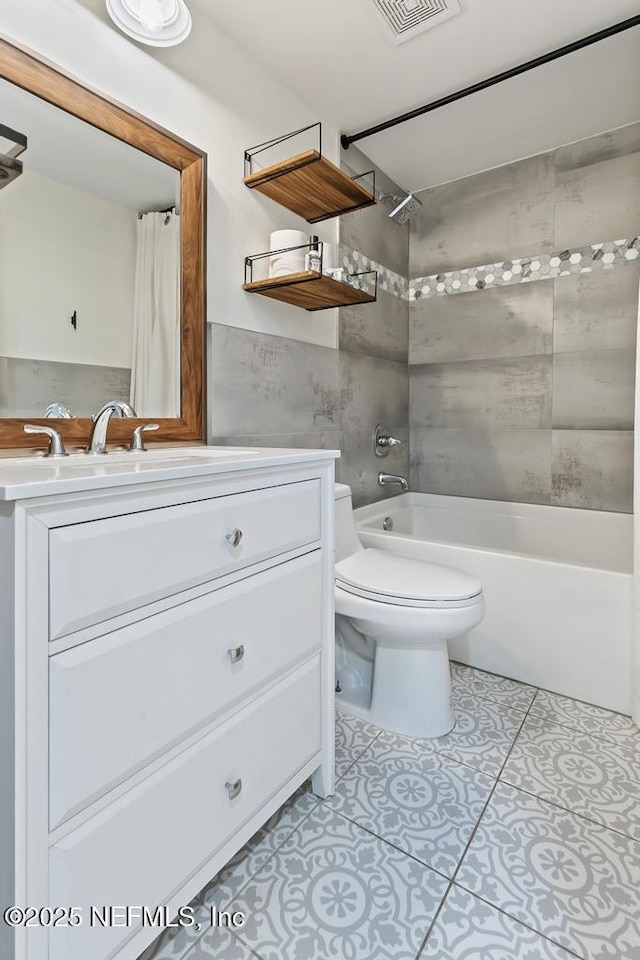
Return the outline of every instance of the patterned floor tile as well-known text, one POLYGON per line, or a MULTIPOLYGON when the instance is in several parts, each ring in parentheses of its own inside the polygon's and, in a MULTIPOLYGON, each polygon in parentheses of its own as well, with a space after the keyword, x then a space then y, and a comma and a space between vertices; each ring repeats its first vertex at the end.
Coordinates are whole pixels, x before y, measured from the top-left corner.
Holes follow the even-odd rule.
POLYGON ((430 935, 426 946, 420 956, 420 960, 522 960, 573 960, 575 955, 549 941, 517 921, 454 885, 449 892, 442 910, 430 935))
POLYGON ((542 690, 539 690, 530 709, 532 713, 584 733, 603 739, 626 743, 640 751, 640 731, 629 717, 599 707, 542 690))
POLYGON ((455 726, 451 733, 439 738, 422 741, 427 747, 473 767, 478 770, 491 776, 497 776, 515 739, 524 716, 522 711, 512 710, 492 701, 469 694, 458 694, 454 699, 455 726))
POLYGON ((233 902, 232 907, 247 914, 247 922, 242 931, 242 939, 264 960, 313 960, 317 958, 337 958, 350 960, 414 960, 447 886, 447 881, 415 860, 381 841, 320 803, 277 852, 247 884, 233 902))
POLYGON ((512 680, 460 664, 451 662, 452 690, 454 701, 457 694, 474 694, 480 697, 488 698, 511 708, 526 711, 530 706, 536 693, 537 688, 512 680))
MULTIPOLYGON (((202 934, 202 927, 199 931, 195 925, 190 927, 167 928, 140 956, 137 960, 182 960, 194 946, 197 940, 202 934)), ((194 911, 194 917, 200 918, 202 910, 201 892, 190 904, 194 911)), ((202 922, 199 918, 196 922, 202 922)))
POLYGON ((340 778, 350 766, 354 763, 367 747, 380 733, 380 729, 365 721, 340 710, 336 714, 336 731, 335 764, 336 777, 340 778))
MULTIPOLYGON (((319 802, 309 789, 309 784, 305 783, 264 825, 197 896, 191 903, 195 911, 195 919, 204 929, 208 923, 212 905, 222 910, 239 889, 265 861, 290 835, 296 827, 319 802)), ((185 956, 203 933, 194 926, 166 930, 142 955, 138 960, 186 960, 185 956)))
POLYGON ((338 783, 335 796, 326 803, 333 809, 449 877, 453 875, 494 784, 492 779, 448 758, 420 746, 415 742, 384 732, 368 748, 338 783))
POLYGON ((640 843, 521 792, 505 784, 498 784, 456 878, 457 883, 542 933, 555 942, 591 960, 636 960, 640 955, 640 843))
POLYGON ((640 841, 640 753, 619 744, 609 743, 559 726, 531 714, 526 720, 502 775, 502 780, 545 799, 559 804, 575 812, 594 819, 635 839, 640 841))
POLYGON ((249 841, 229 862, 212 882, 202 891, 201 899, 205 909, 205 917, 212 906, 216 906, 220 909, 226 908, 240 888, 259 870, 273 853, 282 845, 305 818, 320 802, 310 791, 309 786, 305 783, 284 806, 279 809, 249 841))
POLYGON ((222 927, 217 927, 204 934, 194 947, 185 955, 184 960, 260 960, 253 952, 235 936, 222 927))

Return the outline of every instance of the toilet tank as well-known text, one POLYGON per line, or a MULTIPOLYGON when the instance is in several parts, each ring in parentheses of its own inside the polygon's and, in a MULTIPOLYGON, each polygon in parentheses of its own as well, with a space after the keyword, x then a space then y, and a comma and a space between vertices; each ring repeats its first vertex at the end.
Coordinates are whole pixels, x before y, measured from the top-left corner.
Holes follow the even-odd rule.
POLYGON ((335 533, 336 563, 357 552, 364 549, 357 535, 354 521, 350 487, 348 485, 335 483, 335 533))

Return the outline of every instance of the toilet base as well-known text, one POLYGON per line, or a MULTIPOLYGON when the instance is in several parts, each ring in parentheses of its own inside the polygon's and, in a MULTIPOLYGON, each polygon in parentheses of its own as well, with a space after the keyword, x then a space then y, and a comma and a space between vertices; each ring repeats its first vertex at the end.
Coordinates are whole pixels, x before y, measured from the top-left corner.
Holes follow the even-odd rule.
POLYGON ((433 642, 426 648, 386 646, 378 641, 376 648, 371 707, 372 722, 406 736, 421 738, 435 738, 450 732, 455 723, 451 701, 451 679, 447 645, 446 641, 433 642))
POLYGON ((451 731, 455 722, 451 701, 451 680, 447 645, 446 641, 435 642, 424 648, 387 646, 377 641, 376 647, 372 688, 370 705, 366 705, 360 691, 345 691, 337 696, 337 704, 378 726, 408 737, 430 739, 442 736, 451 731))

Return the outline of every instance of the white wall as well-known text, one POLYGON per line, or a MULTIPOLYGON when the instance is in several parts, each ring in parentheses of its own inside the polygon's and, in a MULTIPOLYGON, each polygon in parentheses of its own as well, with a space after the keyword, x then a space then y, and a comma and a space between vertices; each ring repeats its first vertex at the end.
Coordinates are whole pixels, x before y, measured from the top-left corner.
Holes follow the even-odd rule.
MULTIPOLYGON (((337 346, 337 311, 326 311, 314 314, 242 292, 244 256, 268 249, 269 234, 274 229, 290 227, 318 234, 322 240, 331 241, 337 237, 336 220, 313 227, 242 185, 244 149, 320 119, 299 97, 257 64, 192 5, 193 33, 180 47, 161 51, 138 47, 75 0, 3 0, 0 26, 4 38, 29 47, 95 89, 116 99, 208 152, 209 162, 208 281, 208 320, 329 346, 337 346)), ((323 123, 323 149, 331 159, 338 160, 338 131, 323 123)))
POLYGON ((22 176, 0 192, 0 356, 14 357, 128 368, 131 364, 136 248, 136 212, 106 201, 30 171, 26 166, 22 176), (69 319, 77 311, 77 329, 73 329, 69 319))

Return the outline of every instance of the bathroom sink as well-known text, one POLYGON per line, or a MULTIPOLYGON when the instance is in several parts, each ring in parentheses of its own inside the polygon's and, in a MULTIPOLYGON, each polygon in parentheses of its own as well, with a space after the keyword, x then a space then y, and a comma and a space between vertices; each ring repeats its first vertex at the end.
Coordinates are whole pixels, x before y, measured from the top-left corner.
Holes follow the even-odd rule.
POLYGON ((89 456, 82 452, 59 458, 40 456, 0 459, 0 500, 11 500, 52 495, 56 493, 108 488, 134 483, 159 482, 190 477, 199 478, 249 467, 286 465, 290 461, 304 459, 305 454, 312 458, 318 452, 312 450, 235 447, 192 446, 155 449, 139 452, 120 451, 89 456))
MULTIPOLYGON (((88 456, 84 451, 74 452, 63 458, 39 457, 22 458, 5 462, 15 465, 27 465, 51 470, 53 467, 63 469, 75 469, 83 468, 93 470, 114 465, 127 465, 136 469, 138 465, 154 465, 157 469, 158 463, 171 462, 188 462, 192 463, 196 460, 206 463, 230 460, 245 457, 253 451, 248 448, 215 447, 190 447, 188 448, 172 448, 150 449, 146 451, 119 451, 88 456)), ((0 471, 4 465, 0 460, 0 471)))

